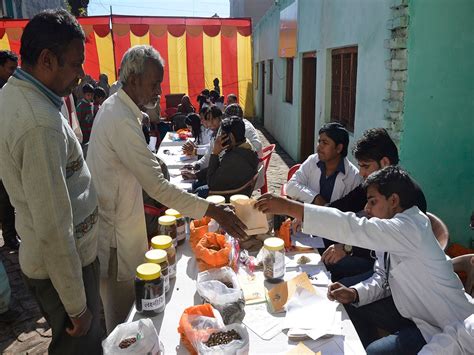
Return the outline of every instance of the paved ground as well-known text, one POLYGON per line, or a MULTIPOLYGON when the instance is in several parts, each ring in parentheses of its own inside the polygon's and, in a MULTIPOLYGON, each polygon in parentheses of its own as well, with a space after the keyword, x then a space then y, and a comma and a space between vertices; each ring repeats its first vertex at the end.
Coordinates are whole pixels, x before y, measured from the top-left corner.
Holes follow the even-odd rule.
MULTIPOLYGON (((0 258, 4 264, 8 274, 12 291, 12 307, 22 314, 11 326, 0 323, 0 353, 5 354, 46 354, 51 337, 51 331, 46 321, 41 315, 37 305, 33 298, 31 297, 22 280, 18 263, 18 254, 11 251, 6 248, 0 247, 0 258)), ((269 168, 267 172, 268 184, 268 188, 269 192, 279 193, 281 185, 286 179, 288 168, 296 163, 289 156, 263 128, 256 126, 259 131, 262 141, 264 147, 273 143, 277 144, 276 149, 271 158, 269 168)), ((0 234, 0 245, 3 245, 3 239, 0 234)))

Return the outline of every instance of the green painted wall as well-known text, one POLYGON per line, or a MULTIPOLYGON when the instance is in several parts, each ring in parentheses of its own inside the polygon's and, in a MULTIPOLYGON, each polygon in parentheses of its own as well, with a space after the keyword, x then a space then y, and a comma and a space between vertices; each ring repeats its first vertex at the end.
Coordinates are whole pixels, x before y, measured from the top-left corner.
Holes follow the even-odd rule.
POLYGON ((408 81, 405 94, 405 110, 401 143, 401 163, 420 183, 427 198, 429 209, 444 220, 450 231, 451 240, 470 246, 474 237, 474 232, 468 228, 469 218, 474 208, 474 27, 474 0, 409 0, 410 18, 408 44, 408 81))

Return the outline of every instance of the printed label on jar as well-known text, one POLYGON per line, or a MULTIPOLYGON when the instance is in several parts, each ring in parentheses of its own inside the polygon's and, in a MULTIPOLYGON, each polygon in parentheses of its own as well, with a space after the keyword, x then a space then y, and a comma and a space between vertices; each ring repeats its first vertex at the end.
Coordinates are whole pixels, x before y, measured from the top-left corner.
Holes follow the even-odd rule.
POLYGON ((176 274, 176 264, 171 264, 173 265, 169 265, 168 269, 169 277, 175 276, 176 274))
POLYGON ((145 311, 152 311, 158 309, 159 309, 165 305, 165 297, 166 296, 162 295, 158 297, 151 299, 142 299, 142 309, 145 311))
POLYGON ((170 287, 169 280, 169 275, 170 274, 164 276, 164 286, 165 292, 168 292, 170 287))
POLYGON ((275 278, 279 278, 284 276, 285 270, 285 258, 283 254, 281 253, 276 253, 275 257, 275 261, 273 267, 273 277, 275 278))
POLYGON ((186 237, 185 225, 184 224, 182 225, 177 227, 177 237, 178 241, 184 240, 186 237))

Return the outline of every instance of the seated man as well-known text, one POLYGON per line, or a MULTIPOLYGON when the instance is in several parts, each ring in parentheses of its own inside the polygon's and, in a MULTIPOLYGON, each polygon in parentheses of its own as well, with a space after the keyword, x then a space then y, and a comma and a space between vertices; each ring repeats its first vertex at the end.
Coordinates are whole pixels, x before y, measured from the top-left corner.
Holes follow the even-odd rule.
POLYGON ((349 136, 347 130, 341 125, 337 123, 328 123, 319 130, 319 137, 318 144, 316 149, 317 153, 310 156, 306 160, 296 172, 287 184, 286 192, 288 197, 302 202, 309 203, 325 204, 336 200, 344 196, 351 191, 361 183, 362 179, 358 174, 357 168, 346 158, 349 141, 349 136))
MULTIPOLYGON (((207 172, 207 181, 209 190, 220 191, 238 189, 253 179, 257 172, 259 163, 258 157, 252 146, 245 137, 245 125, 242 119, 234 115, 233 117, 224 119, 221 125, 221 134, 217 137, 214 145, 207 172), (225 151, 220 160, 219 156, 223 151, 225 151)), ((250 185, 238 193, 250 196, 254 187, 250 185)))
POLYGON ((264 213, 285 214, 303 220, 303 232, 324 235, 336 241, 371 249, 383 248, 386 252, 384 256, 385 272, 376 273, 369 279, 348 288, 339 283, 331 284, 328 290, 328 297, 347 305, 347 310, 364 345, 368 354, 394 353, 403 354, 415 354, 437 334, 442 332, 444 327, 457 322, 462 322, 474 312, 474 299, 465 293, 461 282, 453 270, 452 263, 440 247, 432 231, 428 217, 415 206, 415 186, 406 172, 396 166, 389 166, 370 175, 364 183, 367 193, 367 202, 365 210, 370 219, 357 217, 354 213, 345 213, 333 208, 305 204, 267 194, 261 197, 255 207, 264 213), (391 335, 378 340, 377 327, 388 331, 391 335))
MULTIPOLYGON (((373 274, 374 252, 367 249, 352 246, 345 244, 336 243, 328 247, 322 255, 322 260, 326 265, 327 269, 331 272, 332 281, 338 281, 346 286, 350 286, 366 279, 373 274)), ((382 128, 375 128, 365 131, 363 135, 355 144, 353 149, 353 153, 358 163, 359 169, 359 174, 364 180, 372 173, 380 169, 390 165, 397 165, 399 161, 398 149, 386 130, 382 128)), ((327 206, 337 208, 344 212, 361 212, 367 202, 366 193, 361 184, 342 198, 327 204, 327 206)), ((426 212, 426 200, 419 186, 415 183, 416 191, 415 204, 422 212, 426 212)))

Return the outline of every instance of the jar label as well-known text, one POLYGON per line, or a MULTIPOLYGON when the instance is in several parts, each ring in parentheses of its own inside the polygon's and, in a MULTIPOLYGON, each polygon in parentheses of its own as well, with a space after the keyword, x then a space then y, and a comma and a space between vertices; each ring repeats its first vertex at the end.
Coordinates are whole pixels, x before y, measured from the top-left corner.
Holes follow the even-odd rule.
POLYGON ((156 298, 148 299, 142 299, 142 309, 145 311, 152 311, 164 307, 165 303, 165 298, 164 294, 156 298))
POLYGON ((173 265, 169 265, 168 269, 169 275, 169 277, 175 276, 176 274, 176 264, 171 264, 173 265))
POLYGON ((275 262, 273 266, 273 274, 275 278, 278 278, 284 276, 285 270, 285 259, 284 254, 280 253, 276 253, 275 258, 275 262))
POLYGON ((170 286, 169 283, 169 274, 168 274, 164 276, 164 284, 165 292, 169 291, 170 286))
POLYGON ((185 225, 183 224, 177 227, 177 237, 178 241, 180 241, 186 239, 186 236, 185 225))

